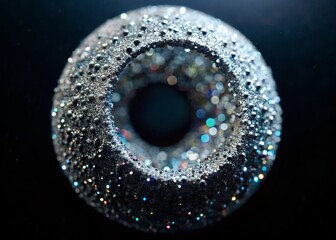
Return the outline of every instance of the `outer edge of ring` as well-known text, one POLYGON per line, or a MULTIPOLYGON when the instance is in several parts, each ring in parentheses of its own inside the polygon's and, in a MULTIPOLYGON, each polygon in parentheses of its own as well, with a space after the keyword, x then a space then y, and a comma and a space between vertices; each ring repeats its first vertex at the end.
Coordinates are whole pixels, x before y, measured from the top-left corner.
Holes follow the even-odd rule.
POLYGON ((241 33, 219 20, 200 12, 182 7, 162 6, 155 6, 136 10, 108 21, 88 36, 74 52, 63 72, 55 92, 52 114, 52 122, 55 151, 58 159, 75 189, 85 201, 106 216, 127 225, 146 231, 170 231, 189 230, 210 224, 230 213, 249 197, 262 178, 269 170, 274 159, 281 132, 281 110, 275 84, 270 70, 266 65, 260 54, 254 47, 241 33), (180 46, 194 49, 210 58, 228 73, 228 80, 233 89, 237 106, 235 127, 228 144, 219 148, 196 168, 178 172, 162 173, 158 170, 144 166, 136 157, 125 148, 117 134, 113 121, 111 95, 118 80, 118 76, 132 59, 150 48, 163 47, 167 45, 180 46), (145 193, 152 202, 142 202, 138 199, 145 193), (134 45, 136 39, 140 39, 140 44, 134 45))

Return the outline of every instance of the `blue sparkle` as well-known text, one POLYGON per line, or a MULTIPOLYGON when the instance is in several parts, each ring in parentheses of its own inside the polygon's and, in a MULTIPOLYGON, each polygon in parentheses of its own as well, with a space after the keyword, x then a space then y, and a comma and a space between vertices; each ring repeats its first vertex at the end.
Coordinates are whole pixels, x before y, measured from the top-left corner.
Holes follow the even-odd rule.
POLYGON ((265 172, 267 169, 266 165, 265 167, 264 165, 262 168, 262 172, 263 170, 265 172))
POLYGON ((135 221, 139 221, 139 218, 137 217, 136 216, 135 221))
POLYGON ((143 197, 143 201, 146 201, 148 199, 145 197, 143 197))
POLYGON ((119 131, 118 131, 117 135, 119 136, 123 143, 127 143, 126 139, 123 134, 119 131))
POLYGON ((200 219, 200 217, 197 217, 196 220, 199 221, 200 219))
POLYGON ((278 138, 279 137, 281 136, 281 131, 276 131, 275 134, 278 138))
POLYGON ((206 121, 206 125, 209 127, 213 127, 215 124, 215 119, 211 118, 208 118, 206 121))
POLYGON ((56 134, 52 134, 52 138, 54 141, 57 137, 57 135, 56 134))
POLYGON ((275 104, 275 100, 274 99, 271 99, 268 101, 270 105, 271 103, 272 105, 275 104))
POLYGON ((171 161, 170 161, 173 167, 173 169, 178 169, 180 162, 177 158, 172 158, 171 161))
POLYGON ((78 182, 76 181, 72 184, 76 187, 78 186, 78 182))
POLYGON ((207 143, 209 140, 210 139, 208 135, 207 134, 203 134, 201 137, 201 141, 204 143, 207 143))
POLYGON ((253 181, 257 183, 259 180, 260 179, 256 176, 252 179, 255 180, 253 181))
POLYGON ((222 122, 223 120, 224 122, 226 118, 224 114, 219 114, 218 116, 218 120, 222 122))
POLYGON ((64 165, 63 164, 61 168, 63 169, 61 170, 66 170, 66 166, 64 165))
POLYGON ((196 113, 196 117, 200 119, 205 117, 206 113, 207 112, 203 109, 201 108, 197 110, 196 113))

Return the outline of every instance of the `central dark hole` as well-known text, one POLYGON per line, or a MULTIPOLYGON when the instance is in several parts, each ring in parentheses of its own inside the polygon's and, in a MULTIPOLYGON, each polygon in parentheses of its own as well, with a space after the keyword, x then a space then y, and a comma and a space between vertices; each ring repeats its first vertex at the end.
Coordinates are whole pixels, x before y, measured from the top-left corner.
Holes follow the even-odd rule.
POLYGON ((165 147, 170 146, 180 141, 190 129, 192 119, 191 110, 191 105, 186 92, 182 92, 175 87, 160 83, 146 85, 145 87, 137 89, 137 90, 129 105, 129 115, 132 126, 142 139, 155 146, 163 146, 165 147))

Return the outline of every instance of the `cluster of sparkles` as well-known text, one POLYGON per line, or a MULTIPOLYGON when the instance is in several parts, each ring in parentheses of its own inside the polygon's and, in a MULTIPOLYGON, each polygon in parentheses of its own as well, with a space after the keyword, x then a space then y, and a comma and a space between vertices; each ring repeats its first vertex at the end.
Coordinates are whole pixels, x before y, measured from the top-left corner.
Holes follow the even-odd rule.
POLYGON ((215 64, 194 50, 186 49, 179 47, 169 47, 165 48, 152 49, 134 59, 120 77, 120 81, 111 97, 114 104, 114 117, 115 123, 126 146, 141 161, 145 161, 146 165, 154 167, 166 171, 190 168, 208 156, 215 149, 220 145, 224 144, 231 125, 234 121, 234 111, 233 98, 232 94, 226 94, 227 84, 225 80, 225 73, 221 73, 215 64), (192 107, 192 128, 182 140, 176 144, 168 147, 158 147, 150 144, 141 139, 132 127, 127 110, 131 97, 137 89, 153 83, 163 83, 174 86, 182 92, 188 92, 188 99, 191 103, 192 107))
MULTIPOLYGON (((281 133, 281 110, 274 80, 261 55, 245 37, 228 25, 203 13, 182 7, 159 6, 145 8, 122 14, 117 18, 108 21, 88 36, 74 52, 62 74, 55 92, 52 113, 53 140, 57 158, 75 190, 87 203, 109 218, 131 227, 146 231, 157 232, 191 230, 209 225, 231 213, 248 198, 265 177, 273 162, 281 133), (180 47, 201 53, 213 62, 222 74, 225 89, 233 107, 223 107, 227 110, 232 108, 230 127, 224 135, 226 141, 216 147, 205 157, 188 167, 167 171, 147 165, 145 161, 140 160, 124 143, 114 121, 114 104, 113 99, 119 79, 126 66, 140 55, 152 50, 169 46, 180 47)), ((204 119, 207 127, 218 126, 217 122, 229 117, 224 113, 204 119)), ((201 141, 207 143, 213 134, 209 133, 201 135, 201 141)), ((173 84, 181 78, 170 76, 167 83, 173 84)), ((220 93, 217 97, 209 100, 213 103, 220 102, 220 93)), ((202 119, 205 113, 199 109, 195 113, 202 119)))

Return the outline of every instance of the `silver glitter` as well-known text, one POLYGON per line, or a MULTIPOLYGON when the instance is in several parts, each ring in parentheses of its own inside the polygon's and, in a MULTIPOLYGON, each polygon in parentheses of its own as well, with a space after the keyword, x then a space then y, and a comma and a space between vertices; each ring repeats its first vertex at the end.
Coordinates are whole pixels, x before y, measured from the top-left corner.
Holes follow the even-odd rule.
MULTIPOLYGON (((194 50, 185 51, 185 49, 180 47, 155 48, 150 55, 146 54, 142 54, 135 58, 132 62, 123 72, 120 76, 120 80, 112 96, 112 100, 114 103, 114 121, 119 130, 119 136, 121 136, 126 147, 141 161, 145 159, 151 159, 152 166, 159 169, 171 169, 176 171, 182 169, 190 168, 206 157, 220 144, 224 144, 230 132, 220 129, 220 122, 215 120, 220 114, 236 107, 232 104, 222 104, 233 102, 233 95, 222 90, 217 90, 214 83, 214 76, 221 71, 212 62, 212 61, 194 50), (193 117, 193 124, 192 128, 180 142, 169 147, 158 147, 148 143, 141 139, 133 128, 127 113, 130 97, 135 90, 144 86, 155 83, 166 83, 166 80, 169 85, 175 85, 180 91, 188 92, 188 99, 193 107, 192 113, 193 117), (116 102, 114 101, 115 95, 124 100, 116 102), (202 64, 197 67, 197 63, 201 58, 202 64), (196 118, 200 113, 204 117, 196 118), (202 87, 197 92, 197 86, 202 87), (164 158, 160 157, 164 153, 164 158), (212 101, 216 98, 217 102, 212 101), (158 61, 155 59, 164 59, 158 61), (207 124, 211 121, 211 125, 207 124), (183 160, 188 159, 192 161, 183 160)), ((234 116, 231 110, 231 114, 227 114, 227 125, 232 126, 230 121, 234 116)), ((226 79, 224 71, 221 76, 221 82, 226 79)))
POLYGON ((153 6, 125 13, 105 23, 88 36, 73 53, 69 59, 56 88, 51 115, 53 132, 52 137, 57 158, 75 190, 88 204, 107 217, 130 227, 153 232, 170 232, 196 229, 209 225, 231 213, 247 200, 267 174, 274 160, 281 133, 281 110, 275 84, 270 70, 257 50, 241 33, 219 20, 200 12, 183 7, 153 6), (182 87, 185 81, 171 67, 178 59, 164 57, 169 51, 178 53, 182 61, 179 66, 185 66, 184 75, 192 79, 187 88, 210 104, 199 104, 193 113, 200 124, 175 150, 155 148, 148 152, 153 147, 136 140, 124 141, 122 131, 133 132, 123 120, 123 103, 126 93, 123 89, 135 88, 136 84, 130 76, 146 69, 147 60, 151 60, 148 65, 165 66, 163 82, 182 87), (204 95, 208 88, 212 91, 208 97, 204 95), (200 73, 204 77, 201 81, 196 79, 200 73))

